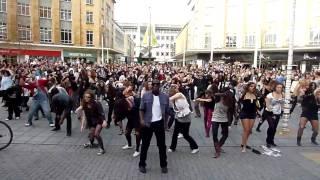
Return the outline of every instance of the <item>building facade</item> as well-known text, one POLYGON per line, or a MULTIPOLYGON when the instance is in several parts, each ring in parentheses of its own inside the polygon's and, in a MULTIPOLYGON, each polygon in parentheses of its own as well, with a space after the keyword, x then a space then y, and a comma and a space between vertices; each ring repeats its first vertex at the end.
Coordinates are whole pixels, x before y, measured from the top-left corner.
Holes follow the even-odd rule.
MULTIPOLYGON (((217 60, 244 61, 249 63, 253 63, 253 58, 256 45, 259 52, 259 65, 273 64, 276 65, 284 64, 287 60, 291 4, 291 0, 190 0, 189 5, 192 12, 192 17, 179 34, 176 43, 176 51, 175 58, 179 61, 185 58, 186 62, 193 62, 201 60, 205 62, 209 62, 211 49, 213 52, 213 60, 217 60)), ((294 48, 294 64, 302 63, 313 64, 320 59, 320 10, 320 0, 296 0, 296 8, 294 48)))
MULTIPOLYGON (((157 45, 151 49, 152 57, 155 58, 155 61, 162 62, 167 62, 172 60, 172 58, 175 54, 175 41, 177 36, 181 29, 181 26, 177 25, 173 25, 155 24, 153 30, 157 39, 157 45)), ((137 60, 137 56, 138 58, 141 52, 143 56, 148 54, 148 48, 144 45, 143 44, 143 39, 146 34, 146 32, 148 24, 121 23, 119 24, 127 35, 132 38, 136 46, 135 49, 135 60, 137 60)))
POLYGON ((106 62, 107 56, 105 55, 103 61, 101 58, 103 53, 107 54, 111 57, 116 54, 123 54, 124 50, 120 50, 113 47, 118 44, 114 42, 114 37, 115 33, 113 20, 114 14, 114 0, 0 0, 0 55, 3 58, 21 61, 36 57, 41 57, 49 59, 62 59, 66 61, 72 60, 77 58, 97 62, 106 62))

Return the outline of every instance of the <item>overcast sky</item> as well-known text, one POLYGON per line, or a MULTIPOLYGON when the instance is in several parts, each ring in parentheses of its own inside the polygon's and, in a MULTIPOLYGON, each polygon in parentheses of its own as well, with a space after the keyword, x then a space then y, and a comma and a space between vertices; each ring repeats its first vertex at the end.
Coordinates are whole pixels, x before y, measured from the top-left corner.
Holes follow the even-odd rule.
POLYGON ((189 20, 190 14, 190 8, 188 8, 187 4, 189 0, 116 0, 115 8, 114 12, 116 21, 122 23, 145 23, 149 21, 149 12, 148 8, 151 4, 152 14, 152 23, 161 24, 174 24, 183 25, 189 20))

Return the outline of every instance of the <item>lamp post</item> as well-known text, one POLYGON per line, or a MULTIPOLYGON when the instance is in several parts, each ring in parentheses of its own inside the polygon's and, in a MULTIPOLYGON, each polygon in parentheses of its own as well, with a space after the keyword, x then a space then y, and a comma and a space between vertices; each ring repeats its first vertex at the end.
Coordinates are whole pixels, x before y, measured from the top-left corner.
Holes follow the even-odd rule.
POLYGON ((291 104, 290 106, 291 95, 290 88, 291 90, 292 69, 293 55, 294 37, 295 17, 296 0, 291 0, 291 10, 290 19, 289 34, 290 32, 289 39, 289 43, 288 58, 286 75, 285 92, 285 98, 284 111, 282 121, 282 132, 280 133, 285 133, 290 131, 288 127, 288 123, 290 115, 290 110, 291 104))

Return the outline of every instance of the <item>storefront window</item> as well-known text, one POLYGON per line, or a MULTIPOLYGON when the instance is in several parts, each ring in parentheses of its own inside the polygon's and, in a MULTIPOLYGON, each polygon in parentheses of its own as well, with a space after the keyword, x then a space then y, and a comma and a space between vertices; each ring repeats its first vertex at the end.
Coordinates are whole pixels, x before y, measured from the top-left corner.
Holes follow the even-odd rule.
POLYGON ((61 29, 61 43, 66 44, 71 44, 72 42, 72 31, 67 29, 61 29))

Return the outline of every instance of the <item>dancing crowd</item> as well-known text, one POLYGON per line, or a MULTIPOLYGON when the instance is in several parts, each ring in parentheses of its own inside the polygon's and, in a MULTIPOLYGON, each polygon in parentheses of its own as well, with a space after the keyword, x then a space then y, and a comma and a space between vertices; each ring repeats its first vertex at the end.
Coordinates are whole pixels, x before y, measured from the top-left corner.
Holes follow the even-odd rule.
POLYGON ((192 64, 184 67, 167 64, 111 64, 101 65, 78 62, 65 63, 61 61, 51 62, 44 60, 37 60, 31 63, 12 64, 5 61, 0 62, 1 74, 0 94, 2 98, 3 107, 7 108, 8 113, 7 120, 19 119, 22 111, 28 111, 28 116, 25 122, 26 127, 32 126, 39 118, 39 112, 47 119, 52 131, 59 131, 66 118, 66 135, 71 137, 73 117, 79 120, 81 131, 88 131, 89 143, 83 144, 85 148, 99 147, 98 156, 105 153, 101 131, 110 128, 112 121, 119 129, 119 135, 125 135, 127 143, 122 149, 133 149, 131 134, 134 132, 136 142, 133 157, 140 156, 139 171, 146 174, 146 163, 147 153, 153 134, 155 134, 160 158, 160 165, 162 173, 167 173, 167 154, 176 151, 178 138, 182 137, 189 143, 192 154, 199 153, 199 148, 196 141, 189 133, 192 119, 203 117, 204 131, 204 136, 209 138, 211 133, 215 152, 213 158, 219 158, 224 144, 228 137, 230 126, 237 125, 240 119, 243 128, 241 148, 242 153, 253 148, 247 145, 256 119, 260 119, 255 131, 260 132, 261 127, 266 120, 268 125, 265 145, 269 148, 277 146, 275 136, 279 122, 282 116, 285 101, 284 94, 284 85, 287 80, 291 82, 291 113, 293 112, 297 104, 301 104, 302 111, 297 132, 297 145, 301 147, 301 140, 306 124, 310 121, 312 128, 311 143, 318 145, 316 138, 318 134, 318 112, 320 101, 320 71, 314 71, 303 73, 294 69, 292 79, 287 79, 282 70, 276 68, 270 69, 257 69, 237 64, 225 64, 213 63, 202 67, 192 64), (165 132, 173 129, 171 144, 167 150, 165 139, 165 132), (221 137, 218 136, 221 128, 221 137))

